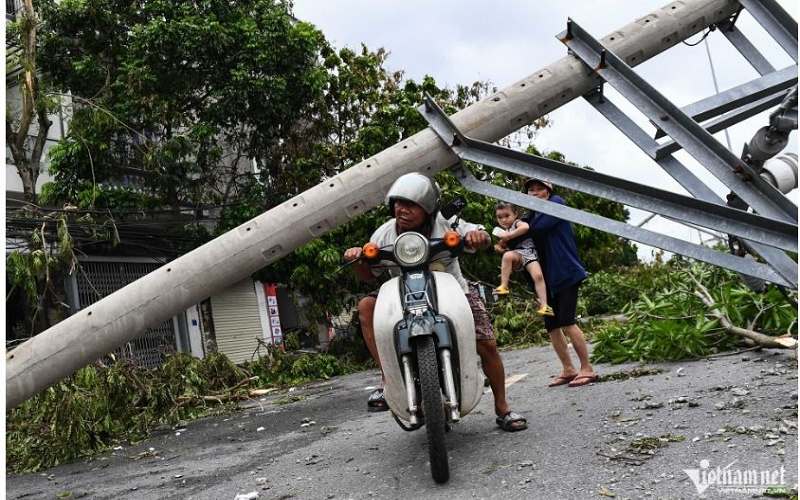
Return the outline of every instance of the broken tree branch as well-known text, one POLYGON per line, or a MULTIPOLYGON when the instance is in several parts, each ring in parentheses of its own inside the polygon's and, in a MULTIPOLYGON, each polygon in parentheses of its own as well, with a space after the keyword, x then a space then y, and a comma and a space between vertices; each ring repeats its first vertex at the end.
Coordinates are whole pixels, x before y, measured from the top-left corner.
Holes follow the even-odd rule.
POLYGON ((695 283, 700 290, 693 291, 693 294, 701 300, 701 302, 709 308, 707 314, 719 320, 720 323, 726 332, 748 339, 763 347, 789 349, 797 349, 797 340, 789 336, 772 337, 756 331, 735 326, 731 323, 730 319, 714 306, 714 302, 706 288, 695 279, 695 283))

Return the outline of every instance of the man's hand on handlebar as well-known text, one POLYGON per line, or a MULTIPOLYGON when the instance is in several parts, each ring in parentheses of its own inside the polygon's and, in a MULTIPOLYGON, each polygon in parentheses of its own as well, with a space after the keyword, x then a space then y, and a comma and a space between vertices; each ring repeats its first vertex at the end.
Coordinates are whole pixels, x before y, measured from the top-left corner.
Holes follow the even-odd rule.
POLYGON ((363 251, 362 247, 352 247, 344 251, 343 259, 345 263, 350 263, 362 257, 363 251))
POLYGON ((370 282, 375 280, 376 276, 372 272, 368 264, 362 259, 363 255, 363 251, 362 247, 351 247, 344 252, 343 256, 344 264, 342 268, 352 265, 354 271, 356 276, 359 280, 370 282))
POLYGON ((478 230, 474 231, 468 231, 465 235, 465 243, 467 247, 479 250, 484 250, 488 248, 491 243, 491 238, 489 234, 484 230, 478 230))

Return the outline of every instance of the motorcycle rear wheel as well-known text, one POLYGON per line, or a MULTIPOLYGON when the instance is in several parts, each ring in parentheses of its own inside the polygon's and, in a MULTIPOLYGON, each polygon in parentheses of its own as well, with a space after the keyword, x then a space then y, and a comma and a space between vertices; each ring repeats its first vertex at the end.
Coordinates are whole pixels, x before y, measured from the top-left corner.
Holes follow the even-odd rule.
POLYGON ((449 481, 449 470, 448 457, 445 439, 445 420, 439 379, 437 355, 432 337, 426 336, 417 338, 417 362, 422 401, 422 406, 426 429, 432 478, 438 483, 443 483, 449 481))

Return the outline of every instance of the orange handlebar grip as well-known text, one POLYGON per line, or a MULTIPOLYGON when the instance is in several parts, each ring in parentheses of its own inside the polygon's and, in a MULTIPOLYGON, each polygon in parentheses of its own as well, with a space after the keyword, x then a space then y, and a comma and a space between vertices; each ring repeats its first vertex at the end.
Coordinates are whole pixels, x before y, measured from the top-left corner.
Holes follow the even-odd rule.
POLYGON ((379 248, 377 244, 373 242, 371 242, 364 245, 363 249, 363 253, 366 258, 372 259, 378 256, 379 252, 379 248))
POLYGON ((447 231, 444 236, 444 241, 446 246, 451 247, 451 248, 457 246, 461 240, 461 236, 455 231, 447 231))

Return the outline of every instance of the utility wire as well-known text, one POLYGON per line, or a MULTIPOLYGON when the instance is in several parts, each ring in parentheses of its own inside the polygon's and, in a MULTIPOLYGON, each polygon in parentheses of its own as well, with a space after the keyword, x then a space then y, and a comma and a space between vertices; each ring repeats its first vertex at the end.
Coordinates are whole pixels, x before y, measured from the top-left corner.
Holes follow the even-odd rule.
MULTIPOLYGON (((720 93, 711 54, 708 42, 706 37, 702 37, 704 42, 708 58, 710 68, 716 95, 720 93)), ((731 151, 733 151, 729 134, 727 127, 724 131, 728 148, 731 151)))
POLYGON ((695 46, 699 44, 701 42, 705 40, 712 31, 716 30, 716 24, 711 24, 708 29, 703 35, 700 40, 694 43, 689 43, 684 40, 682 43, 688 46, 695 46))

